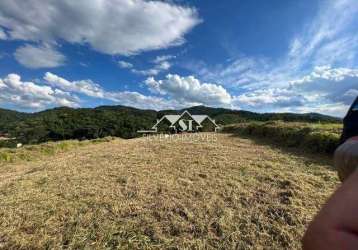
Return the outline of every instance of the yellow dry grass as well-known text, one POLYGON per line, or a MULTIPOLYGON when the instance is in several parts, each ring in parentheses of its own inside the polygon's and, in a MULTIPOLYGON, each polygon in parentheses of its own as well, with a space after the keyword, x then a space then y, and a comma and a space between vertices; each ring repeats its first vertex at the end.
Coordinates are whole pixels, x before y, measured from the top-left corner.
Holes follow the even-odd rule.
POLYGON ((215 139, 175 140, 168 138, 149 141, 145 138, 129 140, 116 139, 108 142, 86 145, 26 162, 21 160, 0 165, 0 249, 41 249, 45 248, 96 249, 236 249, 300 249, 300 239, 308 223, 338 184, 336 173, 330 168, 328 158, 294 153, 227 134, 217 134, 215 139))

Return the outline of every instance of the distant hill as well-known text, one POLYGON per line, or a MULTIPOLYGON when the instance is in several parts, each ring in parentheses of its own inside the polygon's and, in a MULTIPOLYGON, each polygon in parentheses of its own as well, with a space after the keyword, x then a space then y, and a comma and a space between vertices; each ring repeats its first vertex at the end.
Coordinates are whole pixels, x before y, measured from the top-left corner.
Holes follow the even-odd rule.
MULTIPOLYGON (((0 109, 0 132, 8 133, 23 143, 37 143, 52 140, 77 139, 91 139, 108 136, 116 136, 124 138, 132 138, 137 136, 137 131, 143 129, 147 129, 153 126, 154 122, 165 114, 179 114, 185 110, 165 110, 159 111, 138 109, 124 106, 100 106, 95 108, 82 108, 76 109, 65 107, 61 107, 47 110, 35 113, 26 113, 3 109, 0 109)), ((203 106, 196 106, 185 109, 194 114, 206 114, 215 119, 218 123, 223 125, 249 121, 267 121, 274 120, 312 122, 331 123, 336 123, 341 122, 341 119, 320 114, 313 113, 305 114, 283 113, 267 113, 263 114, 240 110, 233 110, 221 108, 215 108, 203 106)))
POLYGON ((192 114, 205 114, 217 120, 218 123, 225 124, 230 124, 239 122, 244 121, 261 121, 280 120, 292 122, 314 122, 331 123, 342 122, 341 118, 338 118, 317 113, 308 113, 304 114, 290 113, 258 113, 242 110, 234 110, 222 108, 215 108, 203 106, 195 106, 187 109, 179 110, 166 110, 157 112, 161 115, 164 114, 179 113, 184 112, 182 111, 187 110, 192 114))
POLYGON ((18 122, 31 116, 32 115, 28 113, 24 113, 16 111, 11 110, 3 109, 0 108, 0 133, 3 132, 7 132, 9 129, 13 124, 18 122))

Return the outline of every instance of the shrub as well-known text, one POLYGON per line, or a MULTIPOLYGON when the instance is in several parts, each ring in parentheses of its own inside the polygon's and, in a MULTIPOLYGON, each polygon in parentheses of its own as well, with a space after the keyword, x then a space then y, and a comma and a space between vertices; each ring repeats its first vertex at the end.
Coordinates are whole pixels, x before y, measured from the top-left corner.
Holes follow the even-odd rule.
POLYGON ((0 161, 9 162, 11 162, 12 158, 10 154, 6 152, 0 152, 0 161))

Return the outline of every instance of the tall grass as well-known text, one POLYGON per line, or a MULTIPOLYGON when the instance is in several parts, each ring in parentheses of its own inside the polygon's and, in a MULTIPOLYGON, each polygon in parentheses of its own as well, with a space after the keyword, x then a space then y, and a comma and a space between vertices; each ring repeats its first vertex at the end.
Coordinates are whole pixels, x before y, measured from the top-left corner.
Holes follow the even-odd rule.
POLYGON ((106 137, 104 138, 89 140, 80 141, 76 140, 71 140, 56 142, 49 142, 41 144, 35 145, 28 145, 21 148, 0 148, 0 163, 7 163, 14 162, 18 160, 23 160, 28 161, 33 160, 39 158, 43 156, 51 156, 61 152, 67 151, 72 149, 78 147, 94 143, 108 142, 114 139, 111 137, 106 137))
POLYGON ((222 131, 227 132, 234 133, 268 139, 283 146, 302 148, 307 151, 318 153, 332 154, 339 144, 340 136, 342 129, 342 124, 323 124, 290 122, 274 121, 268 122, 257 122, 243 123, 227 126, 222 131))

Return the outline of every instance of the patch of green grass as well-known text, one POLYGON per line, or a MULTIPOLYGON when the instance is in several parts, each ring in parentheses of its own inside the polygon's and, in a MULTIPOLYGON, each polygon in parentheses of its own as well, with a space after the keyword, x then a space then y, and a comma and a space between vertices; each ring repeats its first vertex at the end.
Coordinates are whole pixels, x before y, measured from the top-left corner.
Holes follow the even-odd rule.
POLYGON ((8 152, 0 152, 0 161, 7 162, 11 162, 11 160, 12 158, 10 153, 8 152))

